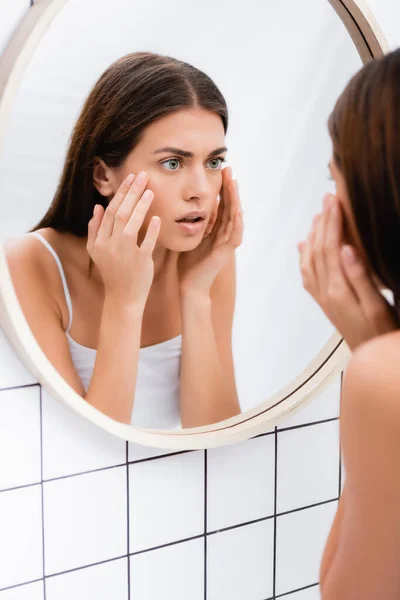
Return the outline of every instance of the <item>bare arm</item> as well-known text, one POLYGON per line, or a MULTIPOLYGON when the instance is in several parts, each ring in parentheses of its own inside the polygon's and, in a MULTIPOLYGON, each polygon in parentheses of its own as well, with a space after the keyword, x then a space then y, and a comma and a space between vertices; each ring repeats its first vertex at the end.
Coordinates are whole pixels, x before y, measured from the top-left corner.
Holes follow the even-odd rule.
POLYGON ((232 327, 235 299, 235 261, 233 257, 216 277, 209 295, 201 295, 197 293, 181 293, 182 328, 183 343, 182 352, 180 400, 182 427, 195 427, 215 423, 241 413, 236 391, 231 343, 232 327))
POLYGON ((134 400, 143 313, 154 272, 152 254, 159 232, 160 220, 152 218, 139 248, 137 244, 138 234, 153 198, 153 193, 146 189, 147 177, 141 178, 125 178, 106 210, 98 205, 88 225, 87 251, 101 272, 105 293, 95 364, 88 389, 86 393, 72 362, 67 338, 63 330, 60 309, 53 295, 49 291, 49 275, 33 244, 37 242, 27 236, 17 245, 10 245, 8 251, 8 261, 15 288, 23 311, 33 333, 42 349, 54 366, 69 384, 94 407, 116 420, 130 424, 134 400))
POLYGON ((341 423, 342 445, 346 475, 344 496, 328 542, 321 573, 322 600, 352 600, 359 598, 365 600, 397 600, 400 596, 400 476, 399 472, 400 452, 400 382, 398 364, 400 342, 399 333, 390 333, 374 339, 360 347, 352 357, 344 381, 341 423))
POLYGON ((96 408, 111 417, 122 422, 130 422, 134 398, 142 319, 142 311, 133 305, 129 306, 109 297, 105 299, 101 321, 98 348, 94 369, 89 387, 86 393, 72 361, 67 338, 63 329, 61 313, 58 305, 50 291, 51 287, 45 271, 37 260, 37 252, 33 245, 40 242, 26 240, 23 247, 9 246, 7 253, 8 264, 19 301, 26 319, 38 344, 60 374, 74 390, 96 408))

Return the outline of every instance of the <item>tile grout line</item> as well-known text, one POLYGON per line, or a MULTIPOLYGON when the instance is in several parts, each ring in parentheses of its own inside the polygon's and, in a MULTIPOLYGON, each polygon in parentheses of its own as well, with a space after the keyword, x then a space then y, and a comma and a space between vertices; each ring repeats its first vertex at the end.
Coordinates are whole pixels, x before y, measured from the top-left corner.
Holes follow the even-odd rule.
POLYGON ((277 599, 283 598, 292 594, 310 589, 319 585, 318 581, 317 583, 311 584, 310 585, 287 592, 284 593, 277 596, 276 597, 274 600, 279 600, 277 599))
POLYGON ((275 598, 276 592, 276 568, 277 564, 276 557, 277 550, 276 546, 277 540, 277 461, 278 439, 278 434, 277 427, 275 427, 275 437, 274 442, 275 446, 274 467, 274 528, 273 551, 273 598, 275 598))
POLYGON ((337 421, 339 420, 339 417, 331 417, 333 418, 323 419, 318 421, 310 422, 305 423, 288 427, 279 428, 278 431, 279 433, 292 430, 297 429, 313 426, 327 423, 337 421))
POLYGON ((115 557, 108 559, 103 560, 77 567, 75 567, 62 571, 53 573, 46 575, 46 579, 48 579, 59 576, 71 573, 105 564, 109 563, 126 558, 126 554, 115 557))
POLYGON ((39 388, 39 398, 40 420, 40 462, 41 484, 41 501, 42 523, 42 557, 43 579, 43 588, 44 600, 46 600, 46 589, 45 566, 45 536, 44 529, 45 531, 44 516, 44 492, 43 485, 44 487, 43 470, 43 406, 42 385, 39 388))
POLYGON ((31 387, 36 387, 40 386, 40 383, 36 382, 37 383, 26 384, 18 385, 14 385, 10 386, 0 387, 0 392, 4 392, 8 391, 15 390, 23 389, 31 387))
POLYGON ((0 588, 0 592, 7 591, 25 586, 27 586, 36 583, 43 582, 43 578, 39 578, 37 579, 31 580, 9 586, 3 587, 5 588, 0 588))
POLYGON ((126 441, 126 474, 127 496, 127 576, 128 580, 127 584, 128 594, 128 600, 131 600, 131 585, 130 578, 131 580, 130 565, 130 558, 129 554, 130 548, 130 501, 129 478, 129 443, 130 442, 126 441))
POLYGON ((285 516, 289 514, 291 514, 302 511, 303 510, 307 510, 321 506, 334 502, 338 502, 338 497, 335 497, 330 499, 313 504, 298 508, 282 512, 277 514, 277 517, 285 516))
MULTIPOLYGON (((125 462, 107 466, 105 467, 101 467, 81 472, 72 473, 65 475, 43 479, 44 483, 52 482, 64 479, 76 477, 80 476, 112 469, 117 468, 125 467, 127 463, 125 462)), ((140 459, 136 461, 129 461, 128 464, 133 465, 141 463, 153 461, 190 452, 194 452, 191 450, 189 451, 182 451, 158 456, 154 457, 150 457, 145 459, 140 459)), ((31 487, 36 485, 40 485, 42 480, 23 485, 14 486, 9 488, 0 489, 0 493, 13 491, 24 488, 31 487)))
POLYGON ((206 448, 204 451, 204 600, 207 600, 207 548, 208 540, 207 536, 208 520, 208 453, 206 448))

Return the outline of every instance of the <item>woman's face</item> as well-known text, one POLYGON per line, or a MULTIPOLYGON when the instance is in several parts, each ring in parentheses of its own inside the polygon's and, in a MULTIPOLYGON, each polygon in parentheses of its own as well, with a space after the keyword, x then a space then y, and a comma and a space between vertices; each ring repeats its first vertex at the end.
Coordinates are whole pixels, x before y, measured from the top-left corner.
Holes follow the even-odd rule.
POLYGON ((115 192, 128 173, 137 174, 141 171, 146 171, 149 177, 147 187, 154 192, 154 198, 139 235, 139 243, 143 238, 152 215, 160 216, 161 226, 157 245, 173 251, 188 251, 198 246, 202 239, 216 203, 222 184, 222 167, 226 152, 224 127, 221 119, 217 114, 198 108, 178 111, 151 124, 145 129, 142 139, 128 156, 122 168, 118 171, 115 192), (197 231, 188 231, 191 228, 176 222, 192 210, 203 211, 204 220, 197 227, 197 231))

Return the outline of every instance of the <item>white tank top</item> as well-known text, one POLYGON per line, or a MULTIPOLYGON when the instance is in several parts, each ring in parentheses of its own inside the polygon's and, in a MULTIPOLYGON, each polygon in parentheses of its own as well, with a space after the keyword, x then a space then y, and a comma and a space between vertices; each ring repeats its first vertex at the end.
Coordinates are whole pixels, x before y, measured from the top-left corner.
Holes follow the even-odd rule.
MULTIPOLYGON (((131 424, 138 427, 164 429, 181 429, 181 423, 179 407, 180 367, 182 344, 182 335, 179 336, 151 346, 140 349, 139 353, 136 388, 131 424)), ((94 367, 97 350, 82 345, 73 340, 69 334, 73 316, 71 299, 62 265, 60 260, 54 249, 39 232, 35 231, 30 233, 35 235, 48 249, 55 259, 60 272, 69 314, 69 324, 65 332, 68 340, 72 361, 86 391, 88 388, 94 367)))

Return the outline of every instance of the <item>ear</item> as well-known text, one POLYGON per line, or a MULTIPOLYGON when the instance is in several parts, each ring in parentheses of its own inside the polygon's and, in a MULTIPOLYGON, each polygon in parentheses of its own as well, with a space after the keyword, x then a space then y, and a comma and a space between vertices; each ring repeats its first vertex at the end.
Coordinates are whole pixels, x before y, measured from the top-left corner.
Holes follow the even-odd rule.
POLYGON ((93 170, 93 183, 96 188, 101 195, 107 197, 112 197, 115 193, 115 186, 114 175, 112 171, 105 163, 102 159, 96 157, 94 160, 95 162, 93 170))

